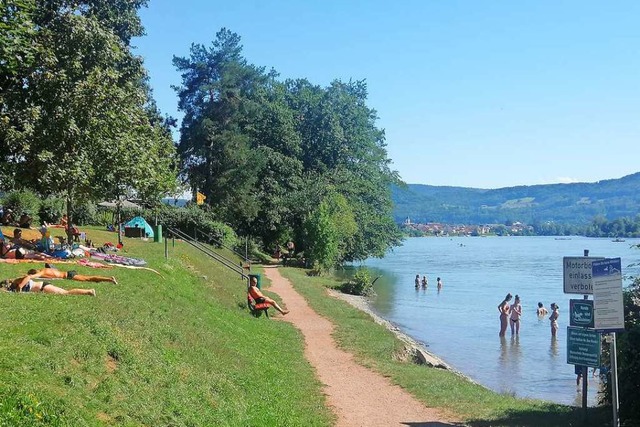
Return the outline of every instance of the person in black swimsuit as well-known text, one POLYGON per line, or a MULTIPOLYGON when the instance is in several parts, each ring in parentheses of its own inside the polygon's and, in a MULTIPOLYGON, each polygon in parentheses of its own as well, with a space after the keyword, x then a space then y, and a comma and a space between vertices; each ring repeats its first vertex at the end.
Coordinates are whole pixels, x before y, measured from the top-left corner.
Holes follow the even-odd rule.
POLYGON ((115 277, 79 275, 75 270, 68 271, 64 271, 49 267, 39 270, 32 269, 28 271, 28 275, 33 275, 37 278, 52 279, 65 279, 86 282, 110 282, 114 284, 118 283, 115 277))
POLYGON ((33 275, 29 275, 13 279, 5 279, 0 285, 1 288, 7 291, 16 292, 38 292, 63 295, 80 295, 95 296, 96 292, 95 289, 72 289, 66 290, 62 288, 55 286, 49 282, 37 281, 33 279, 37 278, 33 275))

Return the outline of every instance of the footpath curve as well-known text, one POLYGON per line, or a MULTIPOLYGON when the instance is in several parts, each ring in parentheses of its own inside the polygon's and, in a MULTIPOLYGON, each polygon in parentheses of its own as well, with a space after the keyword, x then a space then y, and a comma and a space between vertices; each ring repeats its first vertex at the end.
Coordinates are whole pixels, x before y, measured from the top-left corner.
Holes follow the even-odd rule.
POLYGON ((338 347, 332 336, 333 324, 310 308, 306 301, 280 273, 276 267, 265 267, 264 274, 270 279, 272 284, 269 290, 279 295, 290 312, 283 320, 291 323, 301 331, 305 340, 305 356, 316 371, 318 379, 323 383, 327 400, 337 417, 336 426, 352 427, 361 426, 373 427, 404 426, 434 426, 461 425, 454 420, 449 419, 436 409, 427 407, 401 388, 380 374, 362 366, 355 362, 353 356, 338 347))

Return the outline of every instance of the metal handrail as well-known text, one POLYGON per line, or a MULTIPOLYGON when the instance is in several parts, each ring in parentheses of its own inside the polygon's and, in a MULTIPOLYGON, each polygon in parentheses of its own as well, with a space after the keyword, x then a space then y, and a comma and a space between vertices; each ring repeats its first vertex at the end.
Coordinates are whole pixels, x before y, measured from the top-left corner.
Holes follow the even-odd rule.
POLYGON ((199 250, 228 268, 241 275, 244 280, 250 278, 244 272, 242 268, 236 265, 236 263, 230 260, 225 257, 210 250, 201 243, 191 237, 187 234, 179 230, 168 227, 167 231, 178 237, 193 247, 199 250))
POLYGON ((198 233, 207 237, 212 240, 218 245, 234 253, 240 257, 245 261, 243 262, 250 262, 250 261, 245 255, 238 252, 234 249, 230 247, 227 246, 220 241, 216 238, 211 235, 211 234, 204 232, 197 228, 195 228, 196 234, 196 239, 194 240, 197 240, 198 233))

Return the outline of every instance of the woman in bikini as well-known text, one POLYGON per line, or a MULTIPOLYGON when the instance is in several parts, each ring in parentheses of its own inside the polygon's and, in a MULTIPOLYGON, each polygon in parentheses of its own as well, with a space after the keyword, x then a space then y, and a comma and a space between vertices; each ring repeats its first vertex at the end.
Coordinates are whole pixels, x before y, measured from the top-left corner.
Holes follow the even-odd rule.
POLYGON ((511 334, 513 335, 515 330, 515 334, 518 335, 520 326, 520 320, 522 312, 521 302, 520 301, 520 296, 516 295, 513 303, 510 308, 510 318, 511 334))
POLYGON ((498 305, 498 309, 500 314, 499 318, 500 320, 500 329, 499 336, 502 337, 505 335, 507 328, 507 323, 510 307, 509 302, 513 296, 509 293, 508 293, 503 301, 498 305))
POLYGON ((96 294, 95 289, 74 289, 66 290, 53 285, 48 282, 33 280, 38 277, 34 275, 29 275, 13 279, 7 279, 0 284, 0 287, 8 291, 15 292, 30 292, 35 293, 39 292, 46 293, 64 295, 80 295, 95 296, 96 294))

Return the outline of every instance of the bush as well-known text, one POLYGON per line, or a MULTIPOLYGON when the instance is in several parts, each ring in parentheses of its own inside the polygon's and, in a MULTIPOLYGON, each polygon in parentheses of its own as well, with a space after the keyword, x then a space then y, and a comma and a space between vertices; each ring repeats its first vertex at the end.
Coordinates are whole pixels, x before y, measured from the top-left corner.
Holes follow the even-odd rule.
POLYGON ((153 209, 148 209, 142 212, 137 211, 137 215, 143 215, 151 225, 155 222, 156 215, 158 224, 162 224, 164 228, 173 228, 183 232, 191 236, 197 235, 198 239, 213 244, 221 243, 228 247, 235 247, 237 242, 237 237, 231 227, 216 220, 212 214, 203 210, 196 206, 181 208, 166 205, 162 205, 153 209))
POLYGON ((63 215, 64 211, 64 201, 59 198, 50 197, 42 201, 39 210, 39 217, 42 222, 53 223, 59 223, 63 215))
POLYGON ((353 278, 349 281, 340 286, 340 290, 345 293, 352 294, 352 295, 369 296, 374 293, 373 286, 369 272, 367 269, 361 268, 355 274, 353 278))
MULTIPOLYGON (((618 333, 616 338, 617 350, 617 365, 619 390, 620 418, 622 425, 640 425, 640 401, 636 398, 640 393, 640 385, 638 381, 640 370, 640 277, 635 277, 632 285, 624 291, 625 332, 618 333)), ((609 349, 605 347, 603 358, 603 363, 608 369, 607 379, 604 396, 604 402, 611 406, 612 398, 609 349)))
POLYGON ((3 201, 3 206, 5 210, 9 209, 13 211, 16 222, 23 212, 27 213, 32 219, 32 224, 36 225, 40 224, 40 220, 39 213, 41 201, 40 197, 28 190, 22 191, 14 191, 7 194, 3 201))
POLYGON ((70 218, 73 220, 74 225, 80 225, 78 226, 96 224, 96 214, 97 210, 95 204, 90 202, 86 202, 82 203, 78 202, 73 208, 73 213, 70 218))

